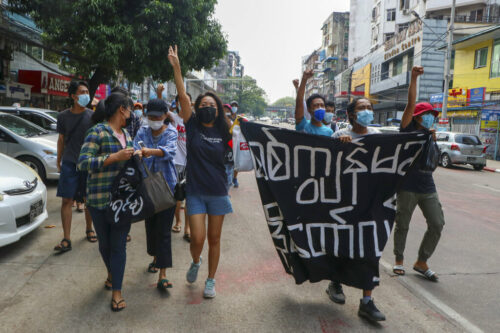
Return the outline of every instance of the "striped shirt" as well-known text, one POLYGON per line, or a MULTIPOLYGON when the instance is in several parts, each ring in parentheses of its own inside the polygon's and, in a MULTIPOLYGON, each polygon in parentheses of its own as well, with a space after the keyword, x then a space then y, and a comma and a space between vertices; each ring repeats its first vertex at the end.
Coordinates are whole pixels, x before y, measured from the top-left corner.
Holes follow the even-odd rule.
MULTIPOLYGON (((104 161, 113 153, 119 152, 122 148, 120 141, 107 122, 103 122, 96 125, 88 130, 81 150, 78 162, 78 169, 84 171, 88 171, 87 186, 87 205, 99 209, 105 209, 109 203, 111 188, 114 180, 123 166, 125 165, 126 161, 117 162, 104 167, 104 161)), ((126 130, 122 130, 126 137, 126 144, 127 148, 133 148, 132 139, 126 130)))

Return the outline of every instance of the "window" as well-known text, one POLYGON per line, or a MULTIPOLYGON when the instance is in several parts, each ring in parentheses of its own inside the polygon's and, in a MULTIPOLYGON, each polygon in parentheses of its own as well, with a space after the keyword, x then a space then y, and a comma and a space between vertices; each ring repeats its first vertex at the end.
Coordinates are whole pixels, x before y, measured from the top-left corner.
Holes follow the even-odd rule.
POLYGON ((483 18, 483 9, 479 9, 470 12, 470 21, 473 22, 481 22, 483 18))
POLYGON ((482 48, 475 51, 475 57, 474 64, 474 68, 479 68, 486 67, 487 62, 488 48, 487 46, 486 48, 482 48))
POLYGON ((439 134, 439 132, 437 136, 437 141, 446 142, 449 140, 449 135, 443 133, 439 134))
POLYGON ((393 63, 393 67, 392 76, 395 76, 401 74, 403 71, 403 59, 404 58, 400 57, 396 59, 395 59, 393 63))
POLYGON ((481 145, 481 141, 480 140, 477 136, 473 135, 458 135, 456 136, 455 137, 455 142, 468 145, 481 145))
POLYGON ((389 40, 394 37, 394 33, 387 33, 385 34, 384 35, 384 42, 388 41, 389 40))
POLYGON ((379 26, 377 25, 372 28, 372 45, 376 45, 378 42, 378 38, 379 26))
POLYGON ((409 27, 409 23, 405 23, 403 24, 399 24, 398 27, 398 32, 400 32, 409 27))
POLYGON ((412 51, 409 55, 408 53, 407 69, 407 71, 411 72, 413 67, 413 62, 414 58, 413 53, 412 51))
POLYGON ((400 0, 400 10, 408 10, 409 8, 409 0, 400 0))
POLYGON ((493 78, 500 77, 500 40, 496 40, 494 44, 492 53, 491 64, 491 72, 490 77, 493 78))
POLYGON ((395 8, 393 9, 388 9, 387 12, 387 19, 385 20, 390 21, 395 21, 396 15, 396 10, 395 8))

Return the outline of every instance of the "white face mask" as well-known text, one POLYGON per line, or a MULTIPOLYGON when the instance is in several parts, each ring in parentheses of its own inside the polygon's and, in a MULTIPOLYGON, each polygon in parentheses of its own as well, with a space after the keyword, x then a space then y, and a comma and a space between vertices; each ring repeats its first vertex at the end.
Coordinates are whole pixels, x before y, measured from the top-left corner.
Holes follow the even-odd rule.
POLYGON ((148 119, 148 121, 149 127, 153 130, 158 130, 163 126, 164 122, 162 121, 155 121, 148 119))

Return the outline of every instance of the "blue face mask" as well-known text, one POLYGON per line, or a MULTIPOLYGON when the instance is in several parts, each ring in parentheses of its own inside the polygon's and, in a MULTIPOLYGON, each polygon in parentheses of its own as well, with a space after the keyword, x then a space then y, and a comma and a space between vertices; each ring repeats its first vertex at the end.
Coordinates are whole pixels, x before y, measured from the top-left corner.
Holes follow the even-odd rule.
POLYGON ((142 110, 138 109, 136 110, 134 110, 134 114, 138 117, 139 117, 139 118, 143 116, 143 114, 142 110))
POLYGON ((326 112, 324 116, 324 122, 325 122, 329 124, 331 123, 333 118, 334 114, 330 112, 326 112))
POLYGON ((356 122, 360 125, 364 127, 366 127, 370 124, 371 124, 374 118, 374 116, 373 111, 367 109, 357 112, 357 118, 356 122))
POLYGON ((319 108, 314 111, 314 118, 318 121, 322 121, 324 119, 325 115, 325 109, 319 108))
POLYGON ((78 103, 81 107, 85 107, 89 104, 90 100, 90 98, 89 94, 82 94, 78 96, 78 103))
POLYGON ((428 113, 421 116, 422 120, 421 125, 426 128, 429 129, 431 128, 434 123, 435 118, 433 114, 428 113))
POLYGON ((231 109, 233 113, 237 113, 238 109, 238 107, 231 107, 231 109))

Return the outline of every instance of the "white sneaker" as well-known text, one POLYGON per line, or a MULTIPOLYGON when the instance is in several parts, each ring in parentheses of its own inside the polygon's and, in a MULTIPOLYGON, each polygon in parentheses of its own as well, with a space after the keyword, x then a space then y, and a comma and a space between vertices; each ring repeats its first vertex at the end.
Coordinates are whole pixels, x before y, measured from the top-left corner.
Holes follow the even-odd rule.
POLYGON ((200 267, 202 262, 202 258, 200 256, 200 260, 199 263, 195 264, 196 263, 192 262, 190 267, 186 275, 186 278, 189 283, 194 283, 197 279, 198 271, 200 267))
POLYGON ((215 298, 216 294, 215 287, 215 279, 206 278, 204 293, 203 294, 204 298, 215 298))

